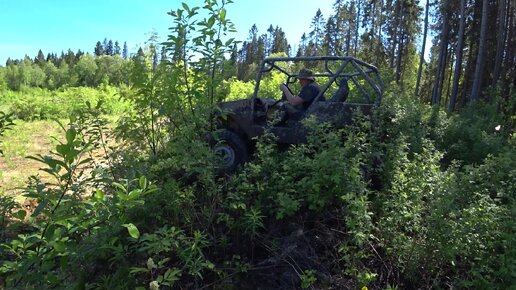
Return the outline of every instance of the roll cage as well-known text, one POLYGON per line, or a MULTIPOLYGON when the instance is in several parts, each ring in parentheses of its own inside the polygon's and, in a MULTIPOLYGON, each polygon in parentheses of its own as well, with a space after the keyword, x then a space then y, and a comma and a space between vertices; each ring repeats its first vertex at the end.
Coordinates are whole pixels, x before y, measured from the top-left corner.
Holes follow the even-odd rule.
POLYGON ((259 98, 258 94, 261 81, 266 73, 276 70, 286 75, 286 85, 291 84, 295 82, 299 73, 290 71, 282 66, 281 63, 285 63, 289 66, 299 64, 319 64, 322 62, 324 68, 322 72, 315 71, 314 76, 319 82, 321 88, 321 92, 314 100, 307 111, 325 94, 333 83, 339 83, 339 80, 343 79, 351 81, 354 85, 366 99, 365 104, 372 104, 377 106, 380 104, 384 89, 384 85, 380 77, 377 67, 365 62, 350 56, 318 56, 314 57, 278 57, 266 58, 261 62, 260 69, 257 74, 255 88, 252 97, 252 112, 254 113, 255 109, 256 99, 259 98), (324 84, 319 81, 324 78, 328 78, 324 84))

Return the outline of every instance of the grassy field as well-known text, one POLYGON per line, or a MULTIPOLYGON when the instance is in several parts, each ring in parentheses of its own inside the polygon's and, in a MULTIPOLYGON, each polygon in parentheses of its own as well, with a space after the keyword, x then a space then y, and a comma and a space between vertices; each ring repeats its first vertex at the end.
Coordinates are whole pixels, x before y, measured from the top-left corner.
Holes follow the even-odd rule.
POLYGON ((19 120, 15 120, 15 125, 12 129, 6 132, 1 145, 0 145, 5 155, 0 157, 0 195, 16 195, 18 201, 24 200, 20 195, 21 189, 25 184, 29 176, 39 174, 45 179, 44 173, 38 169, 42 166, 36 161, 25 157, 36 154, 45 154, 54 148, 57 143, 53 138, 62 137, 61 129, 55 121, 45 120, 40 120, 28 122, 19 120))

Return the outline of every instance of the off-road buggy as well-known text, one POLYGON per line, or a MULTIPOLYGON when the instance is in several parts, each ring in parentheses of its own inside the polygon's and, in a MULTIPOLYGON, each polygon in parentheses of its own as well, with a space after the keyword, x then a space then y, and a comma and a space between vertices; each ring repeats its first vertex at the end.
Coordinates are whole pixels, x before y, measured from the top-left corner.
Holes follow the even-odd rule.
POLYGON ((354 115, 358 112, 365 115, 370 115, 380 104, 383 92, 383 83, 375 66, 348 56, 323 56, 319 57, 288 57, 266 58, 262 62, 257 75, 254 93, 250 99, 224 102, 217 104, 221 111, 217 114, 216 121, 217 133, 213 145, 214 150, 222 159, 221 169, 225 172, 231 172, 240 164, 246 161, 252 152, 254 144, 254 138, 264 133, 266 129, 274 134, 279 144, 297 144, 306 142, 307 130, 301 121, 314 115, 319 122, 328 122, 339 129, 352 123, 354 115), (321 86, 321 91, 307 109, 294 116, 286 116, 284 109, 285 100, 278 86, 274 86, 275 92, 270 92, 271 88, 261 88, 261 84, 278 78, 278 73, 292 92, 299 92, 299 86, 296 82, 300 68, 308 68, 312 70, 316 81, 321 86))

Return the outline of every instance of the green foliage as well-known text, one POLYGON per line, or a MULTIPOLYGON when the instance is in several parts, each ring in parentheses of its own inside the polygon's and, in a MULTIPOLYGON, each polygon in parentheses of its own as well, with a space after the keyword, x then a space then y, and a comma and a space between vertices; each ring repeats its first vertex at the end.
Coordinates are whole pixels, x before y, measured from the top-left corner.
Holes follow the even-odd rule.
MULTIPOLYGON (((0 111, 0 138, 3 137, 4 133, 8 130, 12 128, 14 125, 12 117, 12 114, 7 114, 3 112, 0 111)), ((3 152, 0 148, 0 155, 4 154, 3 153, 3 152)), ((0 146, 1 144, 1 138, 0 140, 0 146)))
POLYGON ((36 120, 62 118, 66 116, 71 112, 83 109, 87 101, 91 103, 96 103, 101 100, 105 103, 104 107, 107 114, 119 114, 127 104, 119 99, 117 89, 107 86, 99 90, 91 88, 79 87, 81 88, 69 88, 59 91, 50 91, 45 89, 31 88, 20 92, 8 91, 4 91, 0 92, 0 98, 4 103, 5 109, 18 119, 27 120, 36 120))
POLYGON ((365 154, 366 140, 365 133, 358 129, 345 132, 333 131, 327 126, 321 126, 316 124, 315 120, 309 120, 306 125, 313 130, 308 144, 292 147, 286 152, 280 153, 269 135, 265 135, 257 145, 256 152, 256 162, 245 168, 244 172, 236 177, 232 183, 236 196, 248 196, 250 192, 256 197, 258 206, 266 210, 267 215, 273 215, 279 220, 296 214, 305 209, 319 211, 340 200, 350 200, 365 193, 366 191, 360 167, 365 161, 365 154), (341 138, 343 134, 347 134, 346 139, 341 138))
POLYGON ((312 286, 317 280, 317 279, 315 276, 315 272, 312 270, 306 270, 302 273, 301 278, 301 287, 302 289, 306 289, 312 286))
POLYGON ((67 127, 62 126, 66 138, 55 147, 55 152, 49 155, 39 155, 31 157, 44 165, 43 170, 55 179, 51 183, 42 183, 36 175, 32 177, 26 191, 26 197, 35 199, 38 205, 30 215, 29 222, 33 230, 28 234, 19 234, 18 237, 2 245, 2 251, 12 259, 3 262, 0 268, 1 275, 7 275, 5 281, 8 287, 48 288, 66 282, 79 287, 84 287, 87 270, 82 267, 83 263, 92 259, 102 259, 106 252, 101 249, 110 249, 114 251, 113 259, 124 258, 114 250, 126 246, 119 239, 124 237, 122 227, 128 228, 130 238, 137 238, 137 228, 127 218, 127 209, 142 203, 142 196, 157 190, 143 176, 138 179, 135 187, 133 182, 113 183, 114 188, 101 181, 95 173, 93 161, 87 155, 97 146, 92 142, 88 142, 87 135, 91 133, 88 127, 74 122, 77 118, 72 118, 67 127), (100 189, 88 194, 94 184, 101 184, 113 194, 108 195, 100 189), (105 235, 98 239, 94 238, 98 234, 105 235), (107 224, 108 228, 100 227, 107 224), (93 254, 100 249, 99 253, 93 254))
POLYGON ((29 88, 33 88, 37 87, 52 90, 78 86, 97 87, 108 84, 117 86, 130 83, 128 78, 130 61, 122 58, 118 55, 109 55, 93 56, 89 54, 77 54, 77 61, 72 51, 68 51, 72 53, 71 59, 67 59, 68 54, 63 57, 60 61, 37 61, 33 64, 32 60, 27 58, 19 62, 8 64, 7 67, 0 70, 0 90, 4 90, 23 91, 29 88))
POLYGON ((220 94, 221 95, 225 96, 224 101, 230 101, 250 98, 254 91, 254 83, 240 81, 232 77, 231 79, 223 81, 221 85, 220 94))
POLYGON ((449 163, 453 160, 459 160, 467 164, 479 164, 490 154, 498 154, 504 147, 507 143, 508 136, 511 132, 511 124, 504 115, 499 113, 496 104, 485 104, 473 104, 465 108, 461 114, 455 115, 450 118, 449 123, 438 145, 446 152, 445 158, 445 162, 449 163))
POLYGON ((433 287, 442 287, 442 281, 434 281, 435 277, 449 275, 454 277, 454 286, 469 288, 480 288, 503 287, 515 279, 508 271, 507 261, 514 261, 514 253, 506 248, 506 244, 514 239, 512 215, 513 201, 507 192, 514 192, 514 169, 514 144, 502 132, 475 136, 475 138, 467 139, 459 136, 470 135, 470 131, 492 126, 492 121, 483 122, 490 123, 468 128, 476 118, 494 116, 472 108, 470 113, 448 117, 439 110, 411 106, 400 100, 394 103, 387 99, 386 109, 396 108, 390 114, 383 113, 390 137, 384 146, 383 170, 388 172, 383 181, 384 192, 373 201, 376 214, 375 236, 380 240, 378 244, 386 254, 384 261, 389 261, 402 276, 401 280, 395 281, 397 285, 426 285, 433 287), (447 155, 437 149, 442 146, 444 150, 452 145, 443 140, 456 135, 468 141, 463 143, 461 156, 451 150, 447 155), (478 154, 470 148, 484 147, 486 138, 500 141, 497 146, 485 149, 495 155, 478 154), (460 167, 454 162, 447 169, 442 162, 457 159, 464 164, 477 163, 460 167), (465 150, 470 150, 469 154, 464 154, 465 150), (505 269, 501 272, 494 269, 505 269))

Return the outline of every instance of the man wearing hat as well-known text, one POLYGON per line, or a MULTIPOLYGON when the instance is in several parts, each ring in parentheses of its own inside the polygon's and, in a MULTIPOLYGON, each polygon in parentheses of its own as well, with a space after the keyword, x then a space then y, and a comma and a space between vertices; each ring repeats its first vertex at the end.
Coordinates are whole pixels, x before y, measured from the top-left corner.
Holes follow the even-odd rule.
MULTIPOLYGON (((280 90, 284 93, 286 97, 288 102, 287 106, 287 111, 291 114, 302 111, 306 110, 311 104, 320 92, 322 90, 319 86, 315 81, 312 71, 304 68, 298 72, 297 78, 301 86, 301 89, 298 96, 292 94, 288 87, 284 84, 280 84, 280 90)), ((319 101, 323 101, 324 97, 319 98, 319 101)))

